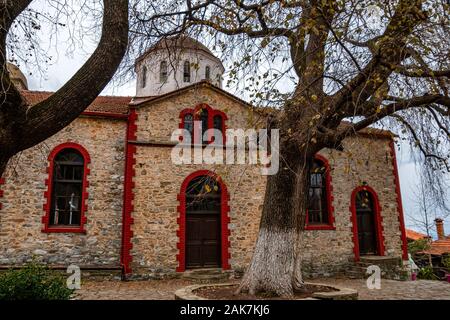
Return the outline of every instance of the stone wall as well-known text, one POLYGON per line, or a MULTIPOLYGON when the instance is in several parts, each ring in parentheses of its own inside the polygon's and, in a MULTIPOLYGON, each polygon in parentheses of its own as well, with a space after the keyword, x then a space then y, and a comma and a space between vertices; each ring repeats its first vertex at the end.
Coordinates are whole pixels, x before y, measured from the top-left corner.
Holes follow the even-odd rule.
MULTIPOLYGON (((170 148, 138 146, 136 157, 135 200, 134 224, 132 228, 134 232, 132 254, 133 258, 132 269, 135 274, 173 273, 178 265, 176 257, 178 253, 177 218, 179 217, 177 196, 183 181, 191 173, 201 169, 206 169, 216 172, 223 177, 230 193, 230 249, 231 257, 230 262, 232 269, 242 271, 249 263, 258 231, 265 187, 265 180, 257 167, 242 165, 226 166, 170 165, 170 148)), ((376 191, 380 202, 385 250, 385 256, 401 257, 401 238, 397 213, 395 187, 388 139, 370 139, 360 137, 346 140, 345 145, 348 153, 325 150, 321 152, 330 162, 332 173, 333 185, 335 230, 308 230, 304 232, 303 245, 303 268, 306 276, 327 276, 343 272, 354 261, 352 225, 350 207, 351 194, 354 188, 366 183, 376 191), (373 151, 371 156, 366 153, 369 149, 373 151)))
MULTIPOLYGON (((222 167, 223 166, 188 165, 178 166, 171 164, 169 147, 138 146, 136 157, 135 196, 134 208, 133 271, 139 273, 159 273, 174 272, 178 264, 176 257, 178 250, 177 198, 182 181, 191 173, 201 169, 212 170, 223 176, 230 190, 231 268, 239 270, 244 269, 249 262, 257 235, 265 185, 265 179, 256 167, 241 165, 222 167)), ((320 153, 328 159, 331 167, 333 192, 334 222, 335 230, 309 230, 304 232, 303 251, 303 266, 306 276, 328 275, 342 272, 354 261, 353 238, 350 204, 352 191, 357 187, 366 184, 372 187, 378 195, 380 202, 385 251, 385 255, 401 257, 401 237, 398 218, 396 197, 389 138, 372 138, 361 136, 347 139, 344 143, 345 152, 324 150, 320 153)), ((247 128, 256 122, 263 122, 261 117, 242 104, 217 93, 207 88, 199 88, 137 109, 138 115, 138 141, 168 141, 172 131, 178 128, 179 120, 178 115, 184 108, 193 108, 200 103, 208 103, 211 107, 225 112, 229 118, 227 128, 247 128)))
MULTIPOLYGON (((265 188, 266 177, 261 175, 260 168, 254 165, 176 165, 171 162, 171 148, 137 145, 135 172, 134 182, 135 186, 134 211, 132 215, 134 219, 133 230, 132 268, 134 274, 148 275, 163 273, 173 273, 178 266, 177 255, 179 251, 177 247, 179 240, 177 233, 179 226, 177 222, 179 201, 177 199, 182 183, 188 175, 199 170, 210 170, 219 175, 227 186, 230 197, 229 204, 230 208, 229 217, 230 264, 232 269, 243 269, 250 260, 258 230, 265 188)), ((224 111, 229 119, 226 123, 227 128, 248 128, 259 117, 242 103, 224 96, 210 89, 201 87, 150 105, 139 107, 137 111, 137 140, 141 142, 152 141, 169 142, 172 131, 178 128, 180 123, 179 114, 185 108, 194 108, 197 104, 207 103, 214 109, 224 111)))
POLYGON ((199 86, 182 93, 171 96, 166 99, 147 104, 142 105, 137 108, 138 118, 136 123, 138 127, 137 140, 142 141, 156 140, 161 141, 169 141, 173 131, 179 128, 180 120, 179 116, 181 111, 188 108, 194 109, 199 104, 205 103, 209 105, 214 109, 219 110, 227 114, 228 118, 225 124, 229 128, 236 128, 246 129, 265 124, 265 119, 259 114, 236 100, 227 97, 212 89, 203 86, 199 86))
POLYGON ((385 250, 385 256, 402 257, 401 238, 397 210, 396 194, 392 164, 392 157, 388 139, 375 139, 361 136, 345 139, 344 144, 345 152, 326 150, 321 151, 320 154, 326 157, 330 162, 333 192, 333 200, 335 224, 336 230, 306 230, 304 236, 304 248, 303 267, 307 275, 313 276, 326 275, 345 271, 346 267, 354 261, 352 224, 350 207, 351 195, 353 190, 364 183, 376 190, 380 203, 385 250))
POLYGON ((134 219, 133 230, 132 268, 134 273, 140 274, 165 273, 174 272, 178 264, 176 257, 179 252, 177 248, 179 227, 177 220, 180 214, 177 209, 179 202, 177 198, 182 183, 189 174, 199 170, 212 170, 222 177, 230 196, 229 204, 230 208, 229 216, 230 244, 229 250, 231 257, 229 261, 232 269, 244 268, 250 260, 259 225, 259 216, 261 211, 266 178, 260 175, 259 168, 245 165, 222 166, 174 165, 170 163, 170 148, 152 147, 138 147, 136 155, 136 165, 134 211, 132 215, 134 219))
POLYGON ((122 121, 88 118, 83 117, 78 119, 62 131, 40 144, 23 152, 10 162, 5 175, 4 196, 1 200, 3 207, 0 211, 0 266, 23 264, 34 256, 53 265, 68 265, 72 263, 82 266, 113 266, 120 267, 121 227, 124 160, 124 143, 126 122, 122 121), (47 158, 52 149, 58 145, 67 142, 75 142, 87 149, 91 159, 90 168, 86 217, 88 222, 85 224, 86 234, 64 233, 42 233, 43 226, 42 219, 45 213, 42 206, 47 201, 43 193, 48 189, 44 181, 49 177, 46 171, 49 164, 47 158))
MULTIPOLYGON (((38 146, 23 152, 20 157, 10 162, 5 179, 5 184, 0 187, 4 192, 0 200, 0 265, 20 265, 35 255, 54 265, 69 265, 120 266, 125 138, 126 125, 125 121, 81 117, 65 129, 38 146), (66 142, 75 142, 87 149, 91 158, 88 192, 86 234, 60 233, 41 233, 46 186, 48 154, 55 146, 66 142)), ((232 269, 242 270, 249 264, 257 235, 265 188, 266 178, 255 165, 174 165, 171 160, 171 147, 168 143, 172 132, 180 126, 179 113, 186 108, 193 108, 202 102, 228 114, 227 128, 248 128, 265 124, 264 118, 239 101, 208 87, 200 86, 137 107, 137 136, 135 160, 133 226, 131 267, 134 274, 143 275, 175 273, 178 263, 178 197, 182 182, 193 172, 206 169, 214 172, 223 178, 229 193, 230 264, 232 269), (159 145, 144 142, 159 141, 159 145)), ((385 251, 386 256, 401 257, 401 236, 398 218, 390 139, 360 137, 345 139, 343 152, 324 150, 320 153, 329 160, 331 168, 335 230, 309 230, 304 232, 303 251, 303 268, 307 276, 327 275, 342 272, 354 260, 350 197, 355 188, 365 183, 375 190, 380 201, 385 251)))

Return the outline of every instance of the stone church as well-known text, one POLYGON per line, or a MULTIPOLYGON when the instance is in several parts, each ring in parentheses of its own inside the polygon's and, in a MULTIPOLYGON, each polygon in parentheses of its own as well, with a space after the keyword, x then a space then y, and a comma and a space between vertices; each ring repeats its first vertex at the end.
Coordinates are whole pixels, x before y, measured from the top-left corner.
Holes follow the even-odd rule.
MULTIPOLYGON (((111 270, 128 277, 157 277, 182 275, 191 270, 206 268, 241 273, 249 263, 257 235, 267 176, 262 175, 258 166, 249 164, 217 165, 200 164, 176 165, 171 160, 171 151, 175 144, 171 139, 172 132, 180 127, 192 131, 194 119, 202 122, 205 128, 214 128, 223 132, 228 128, 248 128, 268 115, 221 88, 225 68, 207 47, 195 40, 186 37, 162 41, 152 47, 136 61, 136 97, 100 96, 70 125, 41 144, 23 152, 10 162, 6 173, 0 180, 0 268, 17 267, 35 258, 55 268, 64 268, 73 263, 86 270, 111 270)), ((357 135, 344 140, 344 151, 324 150, 317 154, 311 177, 309 206, 303 241, 303 268, 306 276, 325 276, 345 273, 364 261, 396 261, 401 265, 407 258, 405 230, 393 135, 388 131, 367 129, 357 135)), ((26 79, 17 67, 10 66, 11 76, 29 103, 34 104, 47 98, 52 92, 28 91, 26 79)), ((194 134, 195 148, 201 148, 210 142, 194 134)))

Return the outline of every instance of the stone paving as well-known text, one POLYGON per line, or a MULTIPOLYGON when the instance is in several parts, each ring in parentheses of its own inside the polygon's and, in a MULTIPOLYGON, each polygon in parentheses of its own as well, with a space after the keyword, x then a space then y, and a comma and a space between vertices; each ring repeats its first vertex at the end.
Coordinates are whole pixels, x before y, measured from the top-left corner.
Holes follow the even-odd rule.
MULTIPOLYGON (((87 281, 82 284, 82 289, 77 291, 74 299, 95 300, 167 300, 174 299, 174 292, 178 289, 191 284, 196 283, 188 280, 176 279, 169 280, 131 281, 124 282, 118 281, 87 281)), ((382 280, 380 289, 369 290, 366 285, 366 281, 358 279, 342 279, 329 278, 325 279, 315 279, 307 282, 316 282, 333 284, 344 287, 355 289, 359 292, 359 300, 426 300, 430 299, 435 300, 450 300, 450 283, 439 281, 420 280, 414 281, 404 281, 382 280)))
POLYGON ((400 281, 381 279, 381 289, 368 289, 366 282, 366 280, 358 279, 333 279, 322 279, 310 281, 313 282, 328 283, 357 290, 359 294, 359 300, 450 300, 450 283, 442 281, 421 280, 411 281, 400 281))

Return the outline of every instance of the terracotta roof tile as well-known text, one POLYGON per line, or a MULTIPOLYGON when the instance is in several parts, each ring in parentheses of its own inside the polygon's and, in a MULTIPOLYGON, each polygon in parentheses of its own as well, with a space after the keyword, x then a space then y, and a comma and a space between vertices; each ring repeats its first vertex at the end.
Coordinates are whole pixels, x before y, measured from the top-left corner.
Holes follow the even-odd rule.
POLYGON ((450 239, 441 239, 443 240, 438 240, 434 241, 430 244, 430 248, 427 250, 423 251, 423 253, 435 255, 450 254, 450 239))
POLYGON ((410 229, 406 229, 406 238, 409 239, 416 241, 414 240, 424 239, 428 237, 427 235, 420 233, 410 229))
MULTIPOLYGON (((129 109, 128 106, 131 100, 131 97, 115 96, 98 96, 85 111, 90 112, 102 113, 109 114, 127 114, 129 109)), ((29 104, 33 105, 38 103, 46 99, 53 94, 53 92, 39 91, 22 91, 23 95, 29 104)))

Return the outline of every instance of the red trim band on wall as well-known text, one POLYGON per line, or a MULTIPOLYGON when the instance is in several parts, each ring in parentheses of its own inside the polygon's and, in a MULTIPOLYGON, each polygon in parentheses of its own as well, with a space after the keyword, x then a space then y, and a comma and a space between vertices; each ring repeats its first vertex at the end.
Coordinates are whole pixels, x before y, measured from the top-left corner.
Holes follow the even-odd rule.
POLYGON ((402 260, 408 260, 408 251, 406 233, 403 210, 401 193, 399 177, 396 156, 395 145, 392 139, 390 143, 392 162, 393 170, 395 186, 397 202, 397 210, 398 214, 399 226, 401 234, 402 250, 402 260))
POLYGON ((186 177, 181 186, 180 193, 177 197, 179 204, 177 208, 179 215, 177 222, 179 226, 179 230, 177 232, 178 240, 177 247, 179 252, 176 257, 178 263, 177 272, 184 272, 186 268, 186 194, 186 190, 191 180, 201 176, 208 176, 213 178, 220 184, 221 194, 221 219, 220 217, 221 225, 221 265, 222 269, 227 270, 231 268, 229 263, 230 255, 229 250, 230 244, 229 240, 230 232, 228 226, 230 219, 228 214, 230 210, 228 203, 230 197, 225 184, 221 178, 221 177, 208 170, 199 170, 186 177))
POLYGON ((135 158, 136 150, 136 145, 129 143, 129 141, 133 141, 137 139, 136 133, 137 129, 136 121, 137 119, 137 114, 135 109, 131 108, 127 124, 127 128, 125 146, 125 150, 126 154, 125 163, 124 192, 123 206, 122 229, 121 263, 124 275, 130 274, 132 271, 130 264, 133 260, 131 255, 133 231, 131 230, 131 226, 134 222, 132 215, 134 208, 133 202, 134 200, 134 184, 133 179, 135 176, 135 171, 134 166, 136 162, 135 158))
POLYGON ((68 142, 69 143, 64 143, 57 146, 52 150, 48 157, 49 164, 47 168, 48 177, 45 181, 45 185, 47 186, 47 191, 44 192, 44 196, 46 201, 43 207, 45 214, 42 218, 42 222, 44 225, 42 232, 49 233, 86 233, 84 226, 87 221, 87 219, 85 215, 87 210, 87 203, 88 195, 87 188, 90 186, 87 178, 90 173, 90 169, 88 167, 91 161, 88 151, 82 146, 76 143, 68 142), (54 160, 58 153, 59 153, 65 149, 75 149, 81 154, 84 160, 83 176, 81 205, 80 212, 80 226, 72 227, 68 227, 50 226, 51 205, 53 190, 54 160))
POLYGON ((312 224, 308 225, 308 209, 306 215, 305 226, 305 230, 335 230, 334 221, 334 209, 333 202, 334 198, 332 194, 333 190, 331 172, 331 168, 328 160, 323 156, 317 153, 314 158, 322 162, 325 168, 325 182, 327 206, 328 219, 328 223, 324 224, 312 224))
MULTIPOLYGON (((4 194, 4 190, 2 190, 1 186, 5 184, 5 180, 4 178, 0 178, 0 198, 3 198, 4 194)), ((0 211, 2 208, 2 204, 0 201, 0 211)))
POLYGON ((374 203, 374 220, 376 236, 377 246, 377 254, 381 256, 385 256, 385 251, 383 229, 382 222, 381 209, 378 196, 374 189, 369 186, 359 186, 352 191, 351 198, 351 207, 350 205, 352 227, 354 248, 354 253, 355 261, 359 261, 360 259, 358 232, 357 218, 356 211, 356 196, 358 192, 363 191, 367 191, 372 195, 374 203))

